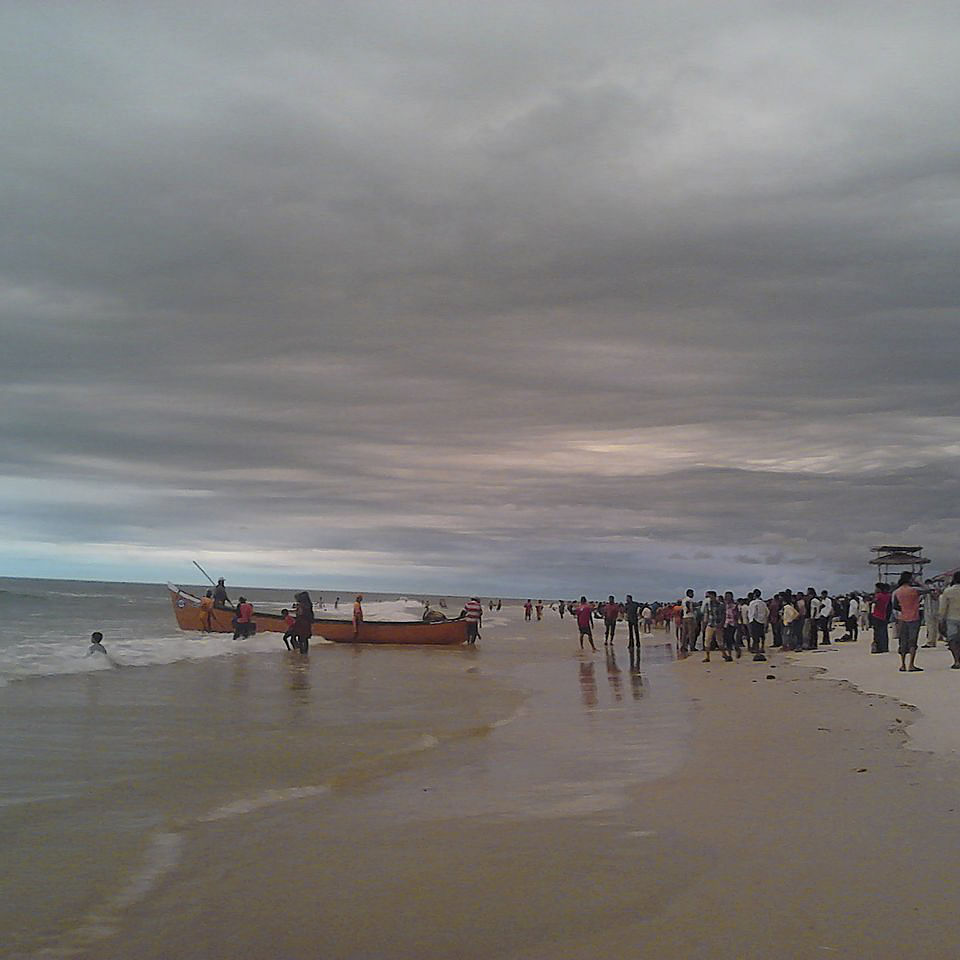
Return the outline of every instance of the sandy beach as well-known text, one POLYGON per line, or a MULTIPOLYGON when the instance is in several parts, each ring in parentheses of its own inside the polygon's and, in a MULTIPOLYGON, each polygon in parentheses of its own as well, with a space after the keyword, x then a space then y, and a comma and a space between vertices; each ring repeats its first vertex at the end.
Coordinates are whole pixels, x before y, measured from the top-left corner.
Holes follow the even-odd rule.
MULTIPOLYGON (((579 655, 569 620, 525 624, 511 607, 501 626, 489 627, 469 670, 503 670, 527 687, 527 700, 511 721, 458 737, 391 772, 336 784, 332 797, 303 797, 185 831, 184 857, 147 897, 124 908, 109 936, 72 955, 102 958, 244 957, 259 958, 584 958, 941 958, 952 956, 960 925, 950 894, 957 870, 951 837, 960 809, 960 768, 953 756, 908 748, 918 713, 890 698, 858 692, 849 682, 825 679, 818 668, 869 659, 864 642, 794 659, 772 653, 770 661, 701 664, 699 656, 666 663, 663 633, 646 640, 647 664, 639 675, 628 672, 621 638, 614 671, 605 653, 579 655)), ((895 671, 893 656, 873 657, 895 671)))

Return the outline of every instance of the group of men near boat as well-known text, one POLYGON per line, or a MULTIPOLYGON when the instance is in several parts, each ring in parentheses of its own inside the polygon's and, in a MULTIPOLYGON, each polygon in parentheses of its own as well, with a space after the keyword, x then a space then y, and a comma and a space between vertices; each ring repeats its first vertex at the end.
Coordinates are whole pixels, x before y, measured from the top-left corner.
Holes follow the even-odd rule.
MULTIPOLYGON (((201 614, 201 632, 213 632, 213 613, 215 609, 232 610, 233 640, 250 637, 256 630, 253 604, 244 596, 240 596, 235 608, 227 595, 224 578, 220 578, 212 590, 208 590, 200 602, 201 614)), ((315 617, 313 603, 307 590, 294 594, 292 610, 284 607, 279 614, 287 626, 282 638, 287 650, 298 650, 303 655, 307 655, 315 617)), ((354 602, 352 616, 354 638, 358 635, 364 618, 362 605, 363 595, 357 594, 354 602)), ((339 598, 335 606, 339 606, 339 598)))
POLYGON ((694 589, 687 589, 683 598, 672 604, 640 604, 629 593, 621 603, 611 594, 606 602, 588 602, 583 595, 578 605, 560 602, 561 618, 564 606, 577 617, 581 650, 586 640, 594 651, 593 622, 604 621, 604 645, 613 645, 618 623, 627 622, 629 650, 639 645, 641 620, 647 633, 655 619, 667 629, 674 624, 679 652, 686 655, 699 649, 704 653, 704 662, 710 662, 712 651, 718 651, 726 662, 740 657, 745 648, 758 660, 764 660, 768 632, 773 646, 793 653, 832 644, 832 632, 838 619, 846 631, 837 642, 856 642, 864 620, 872 629, 871 653, 888 653, 891 627, 897 641, 901 672, 923 672, 916 662, 921 626, 926 626, 926 647, 935 647, 939 638, 944 638, 953 657, 952 669, 960 669, 960 570, 942 594, 934 582, 919 583, 911 572, 904 572, 895 587, 879 581, 872 595, 853 592, 837 596, 811 587, 804 591, 784 590, 765 600, 758 588, 739 599, 730 591, 707 590, 701 600, 696 598, 694 589))

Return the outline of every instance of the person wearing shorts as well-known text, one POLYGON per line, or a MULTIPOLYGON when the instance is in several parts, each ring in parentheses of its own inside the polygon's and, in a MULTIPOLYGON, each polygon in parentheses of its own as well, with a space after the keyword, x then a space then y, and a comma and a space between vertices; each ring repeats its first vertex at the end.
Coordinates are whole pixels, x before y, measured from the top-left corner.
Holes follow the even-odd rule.
POLYGON ((597 651, 593 641, 592 630, 592 625, 593 611, 585 596, 582 596, 576 611, 579 633, 579 640, 581 651, 584 646, 584 636, 589 642, 592 650, 597 651))
POLYGON ((927 588, 914 583, 914 575, 908 571, 901 573, 898 586, 893 595, 894 608, 899 610, 898 627, 898 650, 901 660, 900 672, 921 672, 922 668, 915 665, 921 623, 920 612, 920 602, 922 594, 929 592, 927 588))

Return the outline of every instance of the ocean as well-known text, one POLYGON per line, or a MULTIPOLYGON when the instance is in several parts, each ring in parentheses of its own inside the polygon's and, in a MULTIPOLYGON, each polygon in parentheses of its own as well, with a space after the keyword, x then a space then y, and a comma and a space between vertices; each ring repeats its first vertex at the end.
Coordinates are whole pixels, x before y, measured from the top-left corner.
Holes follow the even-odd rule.
MULTIPOLYGON (((164 585, 4 579, 0 581, 0 825, 4 854, 0 866, 0 957, 404 957, 489 956, 536 941, 554 925, 587 924, 594 901, 616 910, 619 896, 583 891, 571 901, 570 875, 588 883, 598 865, 582 859, 599 842, 609 869, 645 840, 642 825, 629 822, 629 797, 646 782, 671 774, 688 754, 692 710, 670 668, 670 643, 661 636, 647 646, 643 665, 626 662, 626 652, 580 654, 574 623, 547 609, 543 623, 524 623, 518 605, 488 613, 477 648, 394 648, 315 643, 307 657, 285 651, 279 635, 264 634, 241 641, 179 632, 164 585), (87 655, 91 631, 102 630, 109 657, 87 655), (530 913, 515 896, 555 904, 561 912, 530 913)), ((415 618, 421 608, 415 599, 367 594, 367 617, 415 618)), ((286 591, 242 588, 260 609, 290 604, 286 591)))

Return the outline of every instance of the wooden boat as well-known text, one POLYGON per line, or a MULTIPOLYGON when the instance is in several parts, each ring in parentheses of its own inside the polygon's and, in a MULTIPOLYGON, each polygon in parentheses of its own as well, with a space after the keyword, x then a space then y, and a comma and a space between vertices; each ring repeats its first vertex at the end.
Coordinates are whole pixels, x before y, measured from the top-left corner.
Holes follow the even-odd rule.
MULTIPOLYGON (((467 640, 467 622, 464 618, 437 622, 407 621, 388 622, 382 621, 364 621, 356 638, 353 634, 353 626, 351 620, 333 619, 316 619, 312 626, 312 636, 336 642, 414 645, 457 645, 467 640)), ((169 582, 167 586, 179 628, 186 631, 199 632, 203 629, 200 599, 169 582)), ((253 618, 257 632, 286 632, 287 626, 283 618, 278 614, 255 612, 253 618)), ((233 610, 213 609, 210 616, 210 633, 234 633, 233 610)))

